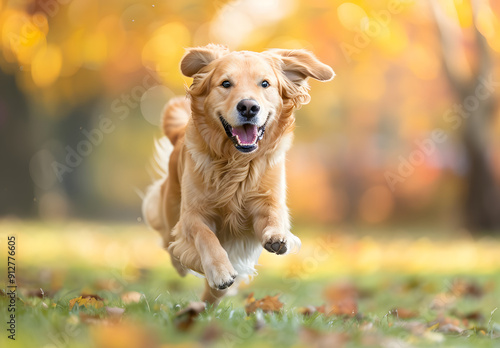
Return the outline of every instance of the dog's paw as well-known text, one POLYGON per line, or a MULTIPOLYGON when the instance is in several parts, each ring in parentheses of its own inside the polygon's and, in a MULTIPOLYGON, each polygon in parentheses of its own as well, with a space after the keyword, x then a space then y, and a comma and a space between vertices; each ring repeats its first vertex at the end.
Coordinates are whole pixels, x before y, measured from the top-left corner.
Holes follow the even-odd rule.
POLYGON ((262 245, 264 249, 271 253, 274 253, 278 255, 282 255, 288 253, 299 250, 301 243, 299 238, 289 232, 284 234, 278 232, 270 228, 263 234, 263 240, 262 245))
POLYGON ((272 253, 277 253, 275 254, 281 255, 286 253, 288 249, 286 243, 286 241, 282 240, 277 240, 272 238, 264 244, 264 248, 268 251, 272 253))
POLYGON ((221 265, 209 265, 205 271, 205 275, 208 281, 210 287, 217 290, 222 290, 226 289, 231 286, 234 282, 237 276, 237 272, 232 267, 228 267, 221 265))

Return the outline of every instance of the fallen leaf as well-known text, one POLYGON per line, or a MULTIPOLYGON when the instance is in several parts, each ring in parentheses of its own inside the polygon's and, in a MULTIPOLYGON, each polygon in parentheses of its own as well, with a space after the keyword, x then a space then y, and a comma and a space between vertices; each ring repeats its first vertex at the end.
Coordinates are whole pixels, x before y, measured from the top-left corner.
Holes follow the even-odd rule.
POLYGON ((413 311, 403 308, 399 307, 401 308, 396 308, 392 310, 391 309, 391 313, 395 313, 393 314, 400 319, 408 319, 415 318, 419 316, 419 313, 414 311, 413 311))
POLYGON ((122 294, 121 298, 124 304, 136 303, 140 302, 141 298, 142 298, 142 294, 138 292, 134 291, 130 291, 123 294, 122 294))
POLYGON ((477 321, 484 321, 485 319, 482 313, 478 311, 472 311, 474 312, 470 312, 464 315, 464 318, 468 320, 477 321))
POLYGON ((267 313, 274 312, 279 312, 282 307, 283 307, 283 303, 279 299, 280 294, 272 297, 270 296, 265 296, 264 298, 257 300, 253 297, 253 292, 247 298, 245 302, 245 310, 248 315, 255 312, 257 309, 261 309, 262 311, 267 313))
POLYGON ((333 315, 351 316, 355 316, 358 312, 358 308, 357 301, 360 295, 359 291, 351 282, 345 282, 332 285, 325 289, 324 296, 331 307, 326 312, 328 316, 333 315))
POLYGON ((87 296, 87 297, 80 296, 77 298, 75 298, 69 301, 69 309, 71 310, 74 306, 76 304, 81 307, 82 305, 86 308, 93 307, 98 309, 104 307, 104 303, 100 300, 99 300, 94 297, 87 296))
POLYGON ((356 299, 352 298, 345 298, 345 299, 338 301, 331 306, 329 311, 327 315, 329 316, 332 315, 338 315, 355 316, 358 312, 358 308, 356 299))
POLYGON ((461 333, 466 330, 455 325, 450 323, 451 324, 447 324, 441 325, 437 328, 437 331, 445 333, 461 333))
POLYGON ((431 331, 433 330, 444 333, 458 333, 460 334, 466 330, 460 326, 461 323, 459 319, 455 319, 446 317, 442 317, 437 319, 437 320, 430 323, 429 322, 429 326, 428 330, 431 331))
POLYGON ((476 283, 471 281, 467 281, 463 279, 455 279, 452 284, 450 291, 454 296, 461 297, 467 296, 474 297, 478 298, 483 296, 484 292, 483 288, 476 283))
POLYGON ((96 294, 92 294, 83 292, 81 295, 82 298, 87 299, 93 298, 100 301, 104 301, 104 299, 98 295, 96 294))
POLYGON ((485 318, 481 312, 476 310, 465 314, 459 311, 455 310, 454 310, 450 313, 454 316, 461 319, 463 323, 464 326, 469 326, 469 321, 480 322, 484 322, 485 318))
POLYGON ((188 306, 184 309, 176 313, 175 318, 175 324, 178 329, 182 331, 186 331, 191 328, 194 322, 194 319, 202 312, 206 309, 206 302, 190 302, 188 306))

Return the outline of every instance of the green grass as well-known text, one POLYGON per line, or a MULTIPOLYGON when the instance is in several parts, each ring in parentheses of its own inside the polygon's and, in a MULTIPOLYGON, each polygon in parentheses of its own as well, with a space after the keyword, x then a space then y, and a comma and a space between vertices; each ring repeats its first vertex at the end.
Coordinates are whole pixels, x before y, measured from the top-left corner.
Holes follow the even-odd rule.
MULTIPOLYGON (((500 305, 500 272, 483 272, 479 269, 457 269, 447 273, 421 270, 408 272, 383 270, 359 271, 346 264, 345 269, 329 268, 330 258, 315 271, 291 274, 303 261, 272 265, 275 256, 261 260, 260 274, 248 285, 243 285, 237 296, 225 298, 219 306, 202 312, 185 331, 179 329, 176 313, 191 301, 197 301, 203 289, 203 281, 192 276, 183 279, 177 276, 168 263, 168 258, 162 254, 145 262, 148 252, 131 257, 126 246, 135 247, 128 241, 154 240, 154 235, 140 227, 128 230, 114 226, 108 231, 95 231, 84 241, 75 227, 46 227, 3 224, 19 235, 19 253, 17 276, 19 296, 16 306, 17 329, 15 342, 7 339, 6 323, 8 299, 0 294, 0 347, 117 347, 121 348, 187 346, 244 347, 326 346, 364 347, 500 347, 500 312, 490 313, 500 305), (346 283, 352 284, 357 291, 358 314, 353 317, 317 314, 306 316, 300 313, 300 308, 308 305, 318 306, 332 301, 325 290, 346 283), (85 260, 86 253, 77 254, 70 245, 62 244, 57 248, 67 249, 55 258, 30 251, 35 239, 43 249, 43 241, 64 240, 66 233, 74 234, 75 243, 88 243, 89 255, 98 247, 102 248, 103 260, 85 260), (110 319, 104 308, 69 308, 69 301, 83 292, 97 294, 103 298, 105 306, 125 308, 124 314, 116 322, 110 319), (255 298, 278 294, 285 307, 277 313, 245 314, 245 299, 253 291, 255 298), (126 291, 136 291, 144 295, 139 303, 125 304, 120 297, 126 291), (461 333, 445 332, 442 325, 432 325, 441 317, 465 330, 461 333), (417 313, 416 318, 402 319, 389 312, 395 308, 403 308, 417 313), (437 297, 451 302, 444 308, 431 308, 437 297), (465 286, 476 286, 472 290, 458 291, 453 284, 458 280, 465 286), (30 291, 40 288, 46 293, 44 299, 30 295, 30 291), (475 317, 464 322, 464 318, 472 313, 475 317)), ((6 289, 4 273, 0 279, 0 287, 6 289)), ((155 248, 153 243, 146 248, 155 248)))

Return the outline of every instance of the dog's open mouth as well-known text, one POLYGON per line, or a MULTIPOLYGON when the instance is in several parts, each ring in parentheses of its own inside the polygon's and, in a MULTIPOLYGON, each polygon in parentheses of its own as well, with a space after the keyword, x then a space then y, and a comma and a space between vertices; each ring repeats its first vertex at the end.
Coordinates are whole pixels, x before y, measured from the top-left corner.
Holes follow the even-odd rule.
POLYGON ((220 116, 220 120, 228 137, 232 140, 237 150, 244 153, 249 153, 255 151, 258 147, 258 143, 263 137, 267 123, 267 119, 263 126, 258 127, 257 125, 250 124, 246 124, 239 126, 232 127, 222 116, 220 116))

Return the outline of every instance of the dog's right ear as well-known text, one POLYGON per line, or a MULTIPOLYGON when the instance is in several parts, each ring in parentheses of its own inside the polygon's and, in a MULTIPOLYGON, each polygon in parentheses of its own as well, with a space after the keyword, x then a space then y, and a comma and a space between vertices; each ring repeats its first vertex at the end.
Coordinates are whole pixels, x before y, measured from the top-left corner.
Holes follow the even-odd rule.
POLYGON ((202 69, 214 60, 219 58, 225 55, 230 53, 229 49, 225 46, 216 44, 210 44, 203 47, 189 48, 184 56, 181 61, 180 67, 183 74, 188 77, 192 77, 202 69))

